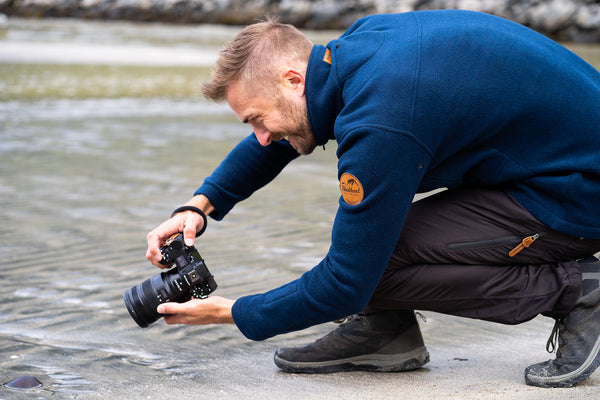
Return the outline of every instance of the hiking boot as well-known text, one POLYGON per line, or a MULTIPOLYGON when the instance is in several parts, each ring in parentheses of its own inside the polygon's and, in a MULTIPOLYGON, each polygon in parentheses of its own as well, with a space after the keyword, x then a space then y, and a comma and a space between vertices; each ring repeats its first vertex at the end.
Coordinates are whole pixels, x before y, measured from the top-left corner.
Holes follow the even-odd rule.
POLYGON ((587 294, 594 290, 598 289, 600 286, 600 261, 596 257, 592 256, 578 261, 582 274, 582 296, 587 294))
POLYGON ((528 385, 543 387, 569 387, 589 377, 600 364, 600 289, 596 289, 582 296, 576 303, 574 307, 566 317, 557 321, 547 345, 547 350, 551 353, 556 347, 556 341, 559 341, 555 359, 529 366, 525 370, 525 380, 528 385))
POLYGON ((357 370, 363 370, 384 372, 407 371, 423 367, 429 360, 429 355, 425 347, 419 327, 413 311, 378 311, 373 313, 360 313, 350 317, 337 328, 325 336, 303 347, 281 348, 276 351, 274 361, 277 366, 286 372, 301 373, 324 373, 357 370))

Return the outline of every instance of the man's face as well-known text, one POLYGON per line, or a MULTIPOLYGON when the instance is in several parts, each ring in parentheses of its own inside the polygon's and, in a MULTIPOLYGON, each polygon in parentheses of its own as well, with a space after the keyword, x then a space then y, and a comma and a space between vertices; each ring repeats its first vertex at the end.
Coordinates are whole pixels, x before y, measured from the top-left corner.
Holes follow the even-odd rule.
POLYGON ((267 147, 272 141, 277 141, 285 138, 298 153, 304 155, 310 154, 316 146, 315 140, 308 119, 304 97, 281 86, 278 94, 270 96, 260 95, 250 90, 245 90, 240 82, 232 83, 227 92, 227 102, 242 122, 250 124, 260 144, 267 147))

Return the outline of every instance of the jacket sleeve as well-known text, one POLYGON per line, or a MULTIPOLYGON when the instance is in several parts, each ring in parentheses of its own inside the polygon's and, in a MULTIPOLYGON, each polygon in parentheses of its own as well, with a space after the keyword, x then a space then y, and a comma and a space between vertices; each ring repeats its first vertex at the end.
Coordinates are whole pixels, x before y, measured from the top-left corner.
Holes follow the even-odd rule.
POLYGON ((275 178, 289 162, 298 157, 299 155, 286 140, 273 142, 267 146, 262 146, 257 140, 253 133, 239 143, 228 155, 210 176, 206 178, 202 185, 193 195, 202 194, 209 198, 216 210, 210 216, 219 221, 233 208, 235 204, 247 198, 253 193, 264 186, 275 178))
POLYGON ((360 183, 362 194, 358 203, 351 205, 342 196, 333 226, 331 247, 327 255, 319 264, 296 280, 268 292, 244 297, 237 300, 233 307, 233 318, 240 331, 249 339, 262 340, 272 336, 329 321, 361 311, 369 301, 388 263, 400 233, 403 223, 420 181, 430 161, 430 154, 411 135, 400 132, 392 132, 373 127, 364 127, 344 136, 338 145, 339 167, 338 173, 342 180, 350 174, 354 177, 356 184, 360 183))

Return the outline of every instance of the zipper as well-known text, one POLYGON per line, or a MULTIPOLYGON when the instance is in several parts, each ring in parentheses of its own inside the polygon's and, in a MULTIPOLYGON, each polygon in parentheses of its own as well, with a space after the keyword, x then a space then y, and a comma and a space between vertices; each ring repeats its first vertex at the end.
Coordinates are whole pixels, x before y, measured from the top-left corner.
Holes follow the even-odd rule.
POLYGON ((529 247, 541 236, 537 233, 532 235, 525 237, 515 235, 492 239, 455 243, 451 243, 447 246, 449 250, 473 249, 515 244, 517 245, 508 253, 511 258, 515 256, 524 249, 529 247))
POLYGON ((474 249, 478 248, 498 246, 502 245, 515 244, 522 242, 522 236, 518 236, 510 236, 492 239, 465 242, 451 243, 447 246, 449 250, 474 249))
POLYGON ((513 257, 525 248, 528 248, 534 241, 538 239, 540 235, 539 234, 535 234, 524 238, 514 249, 509 252, 509 257, 513 257))

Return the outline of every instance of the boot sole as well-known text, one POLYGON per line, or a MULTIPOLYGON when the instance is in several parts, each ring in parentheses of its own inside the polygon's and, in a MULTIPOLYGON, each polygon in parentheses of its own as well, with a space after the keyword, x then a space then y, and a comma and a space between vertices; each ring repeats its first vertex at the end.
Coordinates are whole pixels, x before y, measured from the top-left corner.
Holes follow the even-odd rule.
POLYGON ((274 360, 276 366, 286 372, 297 373, 326 373, 350 371, 358 371, 356 370, 379 372, 398 372, 414 370, 419 368, 429 362, 429 354, 424 346, 410 352, 401 354, 371 354, 336 360, 316 362, 299 362, 289 361, 281 358, 275 353, 274 360))
POLYGON ((596 340, 596 341, 587 359, 584 361, 580 367, 573 371, 562 375, 552 376, 544 376, 530 375, 530 371, 528 367, 525 371, 525 380, 528 385, 542 387, 551 388, 570 387, 583 380, 587 379, 600 365, 600 335, 596 340))

